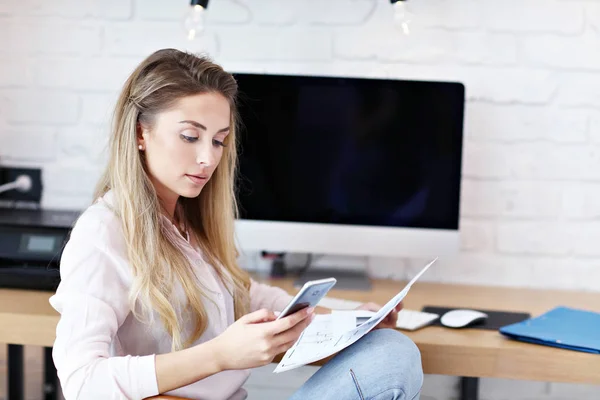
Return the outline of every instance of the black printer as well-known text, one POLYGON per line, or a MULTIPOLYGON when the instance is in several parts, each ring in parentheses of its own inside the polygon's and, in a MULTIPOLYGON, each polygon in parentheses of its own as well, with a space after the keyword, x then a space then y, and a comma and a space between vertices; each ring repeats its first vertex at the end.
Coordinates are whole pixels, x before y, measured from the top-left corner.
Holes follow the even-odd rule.
POLYGON ((8 208, 0 208, 0 288, 10 288, 55 291, 60 280, 59 269, 60 258, 71 229, 80 213, 75 211, 8 208))

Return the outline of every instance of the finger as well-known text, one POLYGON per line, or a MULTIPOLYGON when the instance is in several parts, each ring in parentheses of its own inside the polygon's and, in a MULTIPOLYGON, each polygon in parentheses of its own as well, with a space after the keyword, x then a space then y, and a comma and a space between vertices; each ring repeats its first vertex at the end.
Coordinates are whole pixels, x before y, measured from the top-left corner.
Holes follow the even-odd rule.
POLYGON ((292 328, 283 332, 278 334, 275 337, 277 347, 278 346, 284 343, 291 341, 295 342, 301 335, 304 330, 308 327, 314 318, 314 314, 307 318, 306 318, 292 328))
POLYGON ((301 337, 302 333, 310 324, 314 318, 314 316, 310 316, 312 317, 307 318, 293 328, 275 336, 275 346, 283 346, 287 343, 293 344, 301 337))
POLYGON ((364 304, 359 308, 364 310, 377 312, 381 307, 381 306, 377 304, 372 302, 369 302, 364 304))
POLYGON ((390 325, 395 325, 398 318, 398 314, 396 311, 392 311, 386 315, 382 320, 382 322, 387 324, 390 325))
POLYGON ((389 326, 395 327, 398 320, 398 314, 394 313, 394 314, 390 316, 388 323, 391 325, 389 326))
POLYGON ((395 324, 393 320, 389 317, 388 317, 381 321, 381 324, 383 324, 387 326, 393 326, 391 325, 395 324))
POLYGON ((260 310, 247 314, 240 318, 240 321, 243 321, 245 323, 257 323, 274 320, 276 318, 274 313, 267 309, 260 309, 260 310))
POLYGON ((272 335, 276 335, 280 333, 288 330, 292 328, 302 321, 304 320, 314 313, 314 308, 306 308, 288 316, 281 319, 270 322, 268 327, 269 331, 272 335))
POLYGON ((289 316, 274 322, 270 324, 271 326, 271 332, 273 336, 281 335, 281 334, 289 331, 299 326, 303 329, 302 326, 307 325, 311 322, 314 315, 314 309, 310 308, 306 308, 295 313, 289 316))
POLYGON ((383 320, 377 326, 378 329, 389 328, 395 328, 395 324, 396 323, 392 324, 390 322, 383 320))
POLYGON ((288 350, 296 343, 297 339, 293 340, 291 340, 280 345, 275 349, 275 356, 282 353, 286 352, 288 350))

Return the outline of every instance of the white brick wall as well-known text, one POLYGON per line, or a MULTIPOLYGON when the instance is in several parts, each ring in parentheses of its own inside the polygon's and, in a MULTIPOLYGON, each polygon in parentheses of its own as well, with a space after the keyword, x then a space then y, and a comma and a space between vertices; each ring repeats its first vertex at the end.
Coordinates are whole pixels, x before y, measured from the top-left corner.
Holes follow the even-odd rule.
POLYGON ((77 123, 80 112, 80 98, 77 94, 65 92, 49 91, 38 89, 6 89, 2 94, 5 100, 8 105, 4 119, 6 123, 15 125, 24 124, 58 125, 65 126, 71 126, 77 123))
MULTIPOLYGON (((119 88, 133 67, 152 50, 167 46, 207 52, 230 70, 464 81, 467 92, 461 225, 463 232, 460 256, 440 263, 423 279, 447 282, 476 283, 600 291, 600 140, 600 3, 596 0, 411 0, 418 24, 412 37, 403 39, 391 27, 391 9, 387 0, 212 0, 209 12, 209 29, 205 38, 187 43, 180 24, 188 1, 132 0, 0 0, 0 164, 43 166, 45 181, 44 207, 85 207, 102 164, 108 117, 119 88)), ((600 387, 484 379, 482 385, 482 399, 597 399, 600 387)), ((422 265, 423 260, 371 258, 367 265, 374 276, 406 278, 422 265)), ((428 376, 423 398, 444 400, 456 397, 456 379, 446 377, 428 376)), ((275 393, 287 393, 309 373, 305 371, 298 375, 288 374, 289 386, 270 388, 275 393)), ((266 383, 259 377, 251 381, 257 389, 266 383)))

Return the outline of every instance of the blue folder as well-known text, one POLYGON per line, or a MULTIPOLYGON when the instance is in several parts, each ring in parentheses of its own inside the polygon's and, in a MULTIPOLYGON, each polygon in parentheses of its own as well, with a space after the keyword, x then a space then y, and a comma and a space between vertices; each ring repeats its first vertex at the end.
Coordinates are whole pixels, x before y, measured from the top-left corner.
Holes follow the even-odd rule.
POLYGON ((560 306, 553 309, 539 316, 517 323, 505 326, 499 329, 500 333, 513 339, 538 344, 557 347, 584 352, 600 354, 600 313, 560 306))

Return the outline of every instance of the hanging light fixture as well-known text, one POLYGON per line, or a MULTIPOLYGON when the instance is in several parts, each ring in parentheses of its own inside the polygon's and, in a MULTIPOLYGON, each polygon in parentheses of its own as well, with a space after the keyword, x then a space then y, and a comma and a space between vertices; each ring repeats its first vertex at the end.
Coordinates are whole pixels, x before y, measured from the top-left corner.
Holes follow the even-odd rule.
POLYGON ((394 26, 405 35, 410 35, 410 26, 413 18, 413 14, 410 10, 410 8, 407 4, 407 0, 390 0, 391 3, 394 10, 393 19, 394 26))
POLYGON ((210 0, 190 0, 190 7, 185 17, 184 22, 184 28, 187 34, 189 40, 192 40, 199 36, 203 34, 205 27, 206 11, 209 1, 210 0))

